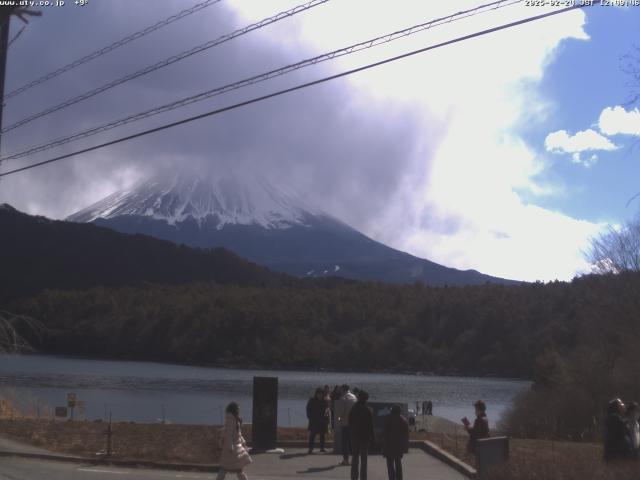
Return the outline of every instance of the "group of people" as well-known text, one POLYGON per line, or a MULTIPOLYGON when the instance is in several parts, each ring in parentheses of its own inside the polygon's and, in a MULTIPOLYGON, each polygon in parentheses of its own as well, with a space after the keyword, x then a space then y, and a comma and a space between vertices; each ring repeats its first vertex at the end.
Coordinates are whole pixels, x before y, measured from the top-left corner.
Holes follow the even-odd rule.
MULTIPOLYGON (((367 463, 369 450, 376 441, 373 422, 373 412, 367 404, 370 395, 365 391, 351 388, 345 384, 330 391, 329 387, 317 388, 313 397, 308 400, 306 410, 309 430, 308 453, 313 453, 316 436, 320 438, 320 451, 325 452, 325 436, 332 427, 336 436, 340 435, 343 458, 341 464, 351 466, 351 480, 367 480, 367 463)), ((235 472, 240 480, 248 480, 243 469, 252 462, 246 443, 241 431, 242 421, 237 403, 233 402, 226 407, 225 424, 221 433, 221 445, 220 470, 216 480, 223 480, 228 472, 235 472)), ((386 460, 389 480, 403 480, 402 459, 409 446, 409 427, 407 419, 403 416, 399 405, 393 405, 385 419, 381 434, 382 453, 386 460)), ((486 414, 486 405, 480 400, 475 403, 476 418, 472 425, 465 417, 462 421, 469 435, 468 450, 474 453, 477 440, 489 437, 489 426, 486 414)), ((635 444, 637 450, 639 434, 637 416, 635 414, 635 444)), ((618 409, 617 418, 622 419, 623 411, 618 409)), ((610 431, 613 432, 619 426, 617 422, 610 431)), ((637 412, 637 403, 631 406, 637 412)), ((625 432, 631 431, 625 426, 625 432)), ((624 406, 620 400, 619 405, 624 406)))
POLYGON ((640 426, 638 421, 640 417, 640 409, 637 402, 631 402, 625 405, 621 399, 615 398, 608 403, 604 442, 604 461, 610 461, 621 459, 637 459, 640 446, 640 426))
MULTIPOLYGON (((352 389, 347 384, 335 388, 331 397, 333 401, 328 408, 332 412, 333 424, 339 428, 343 459, 340 465, 351 465, 351 480, 367 480, 368 451, 376 441, 374 432, 373 417, 373 412, 367 405, 369 395, 365 390, 352 389), (350 454, 353 459, 349 461, 350 454)), ((390 480, 402 480, 402 456, 408 451, 409 441, 409 428, 407 420, 401 415, 401 409, 399 405, 393 405, 390 410, 390 414, 386 417, 382 433, 382 453, 387 462, 388 475, 390 480)), ((309 418, 310 435, 313 435, 311 418, 309 418)), ((310 454, 313 446, 310 442, 310 454)))

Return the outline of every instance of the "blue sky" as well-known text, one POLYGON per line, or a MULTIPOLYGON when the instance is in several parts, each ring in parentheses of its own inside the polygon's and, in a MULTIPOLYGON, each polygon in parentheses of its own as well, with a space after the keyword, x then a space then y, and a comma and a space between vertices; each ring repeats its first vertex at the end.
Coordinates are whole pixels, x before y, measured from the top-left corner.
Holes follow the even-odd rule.
MULTIPOLYGON (((586 11, 587 20, 584 29, 590 40, 565 39, 553 59, 546 68, 538 91, 554 105, 548 117, 542 122, 521 126, 522 136, 542 151, 547 134, 560 130, 566 130, 570 136, 593 127, 596 132, 600 113, 607 107, 622 106, 629 110, 639 105, 627 105, 632 91, 630 84, 632 78, 624 72, 625 56, 634 53, 633 46, 640 46, 640 8, 616 8, 594 7, 586 11)), ((548 154, 549 166, 543 177, 550 182, 558 185, 559 195, 537 200, 528 199, 545 207, 556 208, 569 215, 594 222, 621 222, 638 213, 640 202, 636 201, 627 207, 628 200, 640 190, 640 150, 632 147, 639 137, 628 135, 610 135, 610 139, 619 148, 611 151, 595 151, 599 160, 589 166, 571 162, 571 153, 548 154)), ((584 157, 590 158, 592 153, 584 153, 584 157)))

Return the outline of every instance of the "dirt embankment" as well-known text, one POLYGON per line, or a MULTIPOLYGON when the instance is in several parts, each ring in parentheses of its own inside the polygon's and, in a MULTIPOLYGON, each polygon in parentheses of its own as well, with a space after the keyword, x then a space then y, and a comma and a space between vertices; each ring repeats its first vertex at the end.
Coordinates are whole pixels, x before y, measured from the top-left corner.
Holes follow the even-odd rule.
MULTIPOLYGON (((510 443, 509 461, 503 465, 495 466, 490 469, 490 479, 496 480, 640 480, 640 461, 630 460, 607 464, 603 462, 603 449, 602 444, 586 442, 511 438, 510 443)), ((459 436, 456 441, 454 436, 441 433, 431 433, 427 435, 429 440, 470 465, 476 467, 476 460, 474 456, 466 452, 467 436, 459 436)))
MULTIPOLYGON (((510 439, 510 458, 508 463, 492 469, 491 478, 495 480, 517 479, 522 480, 588 480, 592 479, 613 480, 629 480, 640 479, 640 463, 632 461, 611 465, 602 462, 602 445, 593 443, 526 439, 510 439)), ((117 458, 174 463, 214 464, 218 461, 220 450, 218 441, 220 426, 159 424, 144 424, 128 422, 112 424, 112 442, 113 456, 117 458)), ((91 457, 106 450, 108 424, 98 421, 62 421, 21 417, 19 412, 7 402, 0 399, 0 436, 60 453, 91 457)), ((445 430, 439 432, 411 433, 413 440, 428 439, 474 467, 476 458, 466 452, 467 435, 463 433, 457 435, 445 430)), ((308 433, 305 428, 278 428, 278 441, 306 441, 308 433)), ((251 439, 251 425, 244 425, 243 432, 245 438, 251 439)))
POLYGON ((21 415, 19 411, 14 407, 13 403, 3 398, 0 398, 0 419, 11 419, 19 417, 21 415))
MULTIPOLYGON (((216 464, 220 454, 219 435, 220 426, 127 423, 112 423, 112 455, 119 458, 167 462, 216 464)), ((0 418, 0 435, 10 439, 47 449, 59 453, 93 457, 107 450, 107 434, 108 424, 104 422, 68 421, 22 418, 0 418)), ((306 439, 307 430, 299 428, 279 428, 278 437, 281 441, 306 439)), ((243 435, 249 440, 251 436, 251 426, 246 424, 243 428, 243 435)))

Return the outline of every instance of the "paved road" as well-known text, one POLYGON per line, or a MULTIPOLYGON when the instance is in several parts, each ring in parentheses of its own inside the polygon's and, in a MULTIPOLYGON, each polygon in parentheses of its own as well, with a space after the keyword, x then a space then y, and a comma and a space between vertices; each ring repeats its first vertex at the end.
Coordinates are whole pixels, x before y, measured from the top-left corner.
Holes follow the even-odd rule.
MULTIPOLYGON (((215 474, 116 468, 107 466, 93 466, 62 462, 39 461, 14 457, 0 458, 0 480, 98 480, 129 479, 134 480, 167 479, 198 479, 209 480, 215 478, 215 474)), ((306 455, 303 449, 289 449, 284 455, 270 454, 255 455, 253 464, 246 471, 251 480, 283 480, 308 478, 329 480, 338 479, 349 479, 349 467, 339 466, 338 461, 342 458, 331 454, 306 455)), ((430 456, 419 450, 412 450, 404 457, 403 464, 406 478, 414 480, 424 479, 435 480, 465 480, 466 477, 430 456)), ((373 480, 387 480, 386 466, 383 458, 378 455, 369 458, 368 479, 373 480)), ((227 479, 235 479, 236 475, 227 475, 227 479)))

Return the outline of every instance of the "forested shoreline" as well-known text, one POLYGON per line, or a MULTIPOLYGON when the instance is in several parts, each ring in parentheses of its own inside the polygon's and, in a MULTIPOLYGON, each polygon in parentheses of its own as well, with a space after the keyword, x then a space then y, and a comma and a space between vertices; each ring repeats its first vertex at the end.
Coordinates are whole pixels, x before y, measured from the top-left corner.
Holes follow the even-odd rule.
POLYGON ((451 375, 495 376, 533 379, 533 389, 518 400, 507 424, 513 435, 597 439, 600 429, 599 419, 608 398, 620 396, 627 400, 640 400, 640 366, 635 355, 640 341, 640 273, 618 268, 619 274, 586 275, 567 282, 439 287, 358 282, 335 278, 305 280, 271 272, 223 250, 195 250, 139 235, 130 236, 87 225, 72 224, 27 216, 5 206, 0 211, 8 232, 2 239, 0 314, 4 319, 0 347, 15 348, 15 329, 38 352, 54 354, 238 367, 348 371, 418 372, 451 375))
POLYGON ((638 312, 638 301, 632 298, 620 303, 623 285, 640 294, 640 279, 636 273, 615 276, 588 276, 570 282, 540 283, 512 286, 490 285, 467 287, 435 288, 422 285, 402 286, 367 283, 322 282, 283 287, 245 287, 202 283, 176 286, 97 287, 86 290, 49 290, 33 297, 12 301, 11 310, 40 320, 47 328, 40 338, 33 338, 36 348, 46 353, 79 355, 246 367, 307 368, 315 369, 409 371, 446 374, 493 375, 536 379, 536 375, 544 375, 542 363, 556 355, 563 356, 609 336, 614 348, 616 332, 598 333, 624 321, 624 309, 638 312))

